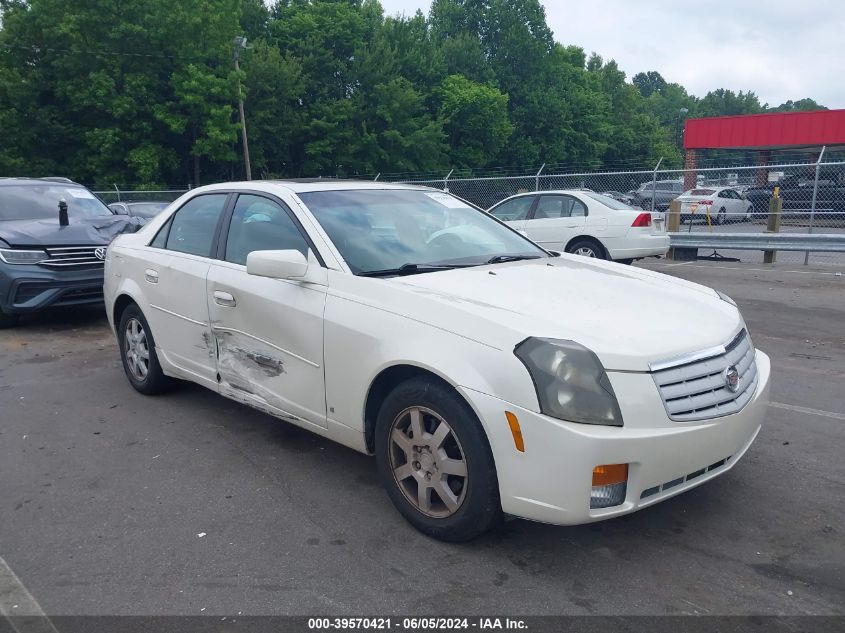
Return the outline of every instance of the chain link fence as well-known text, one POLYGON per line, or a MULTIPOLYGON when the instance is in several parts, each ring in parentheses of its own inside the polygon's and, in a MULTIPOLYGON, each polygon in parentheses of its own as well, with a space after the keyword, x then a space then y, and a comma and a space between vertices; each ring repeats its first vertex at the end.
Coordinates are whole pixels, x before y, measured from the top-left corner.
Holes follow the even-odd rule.
MULTIPOLYGON (((705 167, 690 169, 662 169, 618 171, 603 170, 567 173, 544 171, 545 166, 535 173, 465 177, 452 177, 452 171, 440 178, 380 174, 374 178, 380 181, 421 185, 448 191, 484 209, 488 208, 514 194, 535 191, 583 189, 605 194, 634 207, 665 213, 674 199, 681 203, 681 232, 713 231, 737 233, 758 233, 769 229, 771 199, 776 193, 780 200, 779 231, 799 233, 845 233, 845 160, 823 160, 823 151, 817 162, 786 162, 726 167, 705 167)), ((172 201, 190 189, 142 190, 125 190, 113 185, 94 192, 105 202, 172 201)), ((762 261, 762 252, 744 251, 716 254, 744 261, 762 261)), ((845 256, 832 253, 812 253, 813 263, 842 263, 845 256)), ((808 262, 804 254, 782 252, 778 257, 781 262, 808 262)))
MULTIPOLYGON (((681 231, 714 231, 736 233, 758 233, 769 229, 770 203, 776 193, 780 201, 778 231, 800 233, 845 233, 845 161, 800 162, 686 169, 665 169, 571 173, 539 173, 524 175, 423 179, 381 177, 382 180, 429 186, 448 191, 486 209, 514 194, 535 191, 579 189, 603 193, 637 208, 665 213, 674 199, 681 204, 681 231)), ((762 253, 745 251, 716 254, 716 258, 723 256, 745 261, 762 261, 762 253)), ((838 253, 812 254, 813 263, 841 263, 845 258, 838 253)), ((780 253, 778 261, 795 262, 807 261, 804 253, 780 253)))
POLYGON ((111 189, 92 190, 106 205, 118 202, 124 202, 128 203, 137 202, 172 202, 189 190, 189 188, 181 189, 151 190, 129 190, 121 189, 115 186, 111 189))

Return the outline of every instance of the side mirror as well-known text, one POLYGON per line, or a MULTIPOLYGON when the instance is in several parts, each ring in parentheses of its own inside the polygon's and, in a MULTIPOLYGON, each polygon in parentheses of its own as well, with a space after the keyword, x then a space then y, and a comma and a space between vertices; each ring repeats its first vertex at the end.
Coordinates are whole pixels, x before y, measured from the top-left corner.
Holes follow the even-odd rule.
POLYGON ((247 274, 277 279, 299 279, 304 278, 308 270, 308 263, 305 257, 299 250, 267 250, 250 252, 247 257, 247 274))

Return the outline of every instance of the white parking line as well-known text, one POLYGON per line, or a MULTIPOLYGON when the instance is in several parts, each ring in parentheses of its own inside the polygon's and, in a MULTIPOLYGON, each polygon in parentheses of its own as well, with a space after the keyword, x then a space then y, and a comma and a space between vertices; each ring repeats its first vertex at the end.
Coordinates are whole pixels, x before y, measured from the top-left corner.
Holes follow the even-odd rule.
POLYGON ((38 603, 7 564, 4 559, 0 556, 0 614, 6 617, 12 628, 19 633, 59 633, 53 624, 42 610, 38 603))
POLYGON ((805 407, 776 402, 770 402, 768 406, 800 413, 820 416, 845 421, 845 414, 821 410, 805 407))

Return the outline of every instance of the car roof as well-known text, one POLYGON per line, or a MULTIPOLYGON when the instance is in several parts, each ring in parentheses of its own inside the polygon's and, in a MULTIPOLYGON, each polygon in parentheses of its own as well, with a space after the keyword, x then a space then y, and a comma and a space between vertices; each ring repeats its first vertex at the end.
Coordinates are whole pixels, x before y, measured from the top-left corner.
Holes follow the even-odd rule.
POLYGON ((271 192, 275 189, 282 188, 296 194, 323 191, 366 190, 418 190, 431 191, 436 189, 429 187, 411 184, 356 180, 324 179, 289 179, 287 180, 261 180, 226 182, 203 186, 192 191, 195 192, 200 190, 207 191, 234 189, 250 189, 271 192))
POLYGON ((605 195, 589 189, 581 189, 573 188, 571 189, 560 189, 546 190, 523 192, 512 195, 511 197, 515 197, 532 195, 559 194, 584 194, 591 193, 599 195, 605 195))

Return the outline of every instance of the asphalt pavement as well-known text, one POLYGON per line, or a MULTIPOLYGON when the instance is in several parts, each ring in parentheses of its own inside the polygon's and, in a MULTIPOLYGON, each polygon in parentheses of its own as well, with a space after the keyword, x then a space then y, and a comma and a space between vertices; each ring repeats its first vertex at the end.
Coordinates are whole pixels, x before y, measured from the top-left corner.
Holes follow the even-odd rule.
MULTIPOLYGON (((115 342, 99 308, 43 316, 0 334, 0 559, 43 611, 50 615, 461 614, 845 614, 845 328, 845 280, 835 267, 775 266, 652 261, 641 265, 713 286, 734 297, 744 312, 755 344, 773 357, 772 405, 756 443, 733 471, 685 494, 626 517, 581 527, 554 527, 516 519, 470 544, 450 545, 424 538, 401 519, 378 484, 374 460, 187 383, 164 397, 143 397, 132 390, 123 375, 115 342)), ((668 317, 654 328, 685 328, 668 317)))

